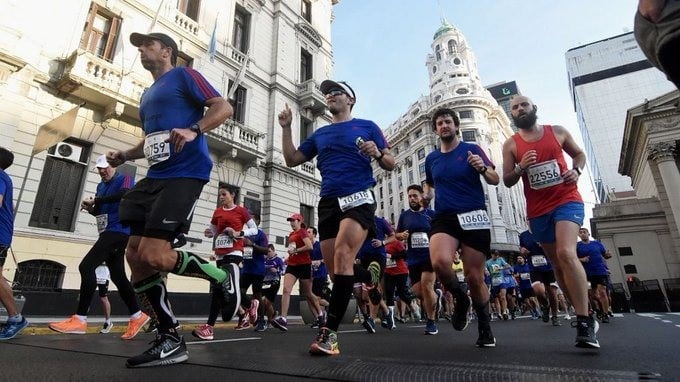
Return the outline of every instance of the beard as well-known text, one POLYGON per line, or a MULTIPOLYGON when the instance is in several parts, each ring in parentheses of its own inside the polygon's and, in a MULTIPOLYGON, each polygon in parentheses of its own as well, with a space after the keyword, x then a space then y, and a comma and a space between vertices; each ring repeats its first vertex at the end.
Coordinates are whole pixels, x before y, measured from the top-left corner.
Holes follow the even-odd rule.
POLYGON ((536 111, 532 111, 522 115, 518 117, 512 116, 513 121, 515 126, 521 129, 528 129, 532 127, 536 123, 537 119, 536 111))
POLYGON ((442 142, 447 144, 452 143, 455 137, 453 133, 445 136, 440 136, 440 138, 442 142))
POLYGON ((416 211, 420 210, 421 206, 420 203, 414 202, 409 202, 409 205, 412 210, 416 211))

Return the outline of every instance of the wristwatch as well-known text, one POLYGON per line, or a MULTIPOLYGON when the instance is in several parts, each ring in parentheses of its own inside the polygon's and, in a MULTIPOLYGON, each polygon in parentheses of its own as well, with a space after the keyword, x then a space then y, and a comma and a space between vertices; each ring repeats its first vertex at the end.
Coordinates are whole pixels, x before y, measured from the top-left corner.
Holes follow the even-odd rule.
POLYGON ((202 133, 202 132, 198 123, 193 123, 189 128, 189 129, 197 134, 197 136, 201 135, 202 133))
POLYGON ((481 170, 477 171, 481 174, 484 174, 487 170, 487 166, 483 166, 481 170))
POLYGON ((574 165, 573 170, 576 171, 579 176, 581 176, 582 172, 581 169, 576 166, 575 167, 574 165))
POLYGON ((524 173, 525 169, 523 169, 519 163, 516 163, 514 169, 515 174, 520 176, 524 173))

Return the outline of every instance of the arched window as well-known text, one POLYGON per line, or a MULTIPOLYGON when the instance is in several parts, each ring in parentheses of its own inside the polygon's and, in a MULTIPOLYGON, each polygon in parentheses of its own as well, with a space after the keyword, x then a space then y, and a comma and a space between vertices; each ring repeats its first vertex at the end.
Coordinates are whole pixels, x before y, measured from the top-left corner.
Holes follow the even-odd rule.
POLYGON ((448 53, 451 54, 456 53, 457 51, 457 45, 456 41, 452 39, 448 41, 448 53))
POLYGON ((15 283, 17 288, 23 291, 61 291, 66 267, 56 262, 47 260, 30 260, 19 263, 15 277, 15 283))

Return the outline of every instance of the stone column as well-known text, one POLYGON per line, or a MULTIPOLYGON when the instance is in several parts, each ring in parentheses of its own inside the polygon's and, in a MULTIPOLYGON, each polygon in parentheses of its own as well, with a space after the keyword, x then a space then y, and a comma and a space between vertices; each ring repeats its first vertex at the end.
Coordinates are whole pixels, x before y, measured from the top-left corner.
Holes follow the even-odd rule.
POLYGON ((676 226, 680 228, 680 204, 676 199, 680 193, 680 172, 676 163, 675 158, 677 154, 674 143, 666 142, 659 142, 648 144, 648 159, 652 159, 658 167, 662 182, 669 200, 671 210, 676 226))

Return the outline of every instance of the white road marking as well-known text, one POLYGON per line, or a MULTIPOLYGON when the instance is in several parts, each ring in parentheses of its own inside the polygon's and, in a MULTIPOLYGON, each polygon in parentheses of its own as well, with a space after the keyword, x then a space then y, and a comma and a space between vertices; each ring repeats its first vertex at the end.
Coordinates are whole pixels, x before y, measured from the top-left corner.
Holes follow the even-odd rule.
POLYGON ((200 341, 194 341, 186 342, 186 345, 202 345, 214 343, 233 342, 246 341, 255 340, 259 340, 262 338, 260 337, 245 337, 247 338, 227 339, 218 340, 200 341))
POLYGON ((366 329, 358 329, 356 330, 347 330, 339 331, 336 333, 352 333, 367 332, 366 329))
POLYGON ((661 320, 661 322, 667 323, 671 323, 674 321, 666 320, 661 320))

